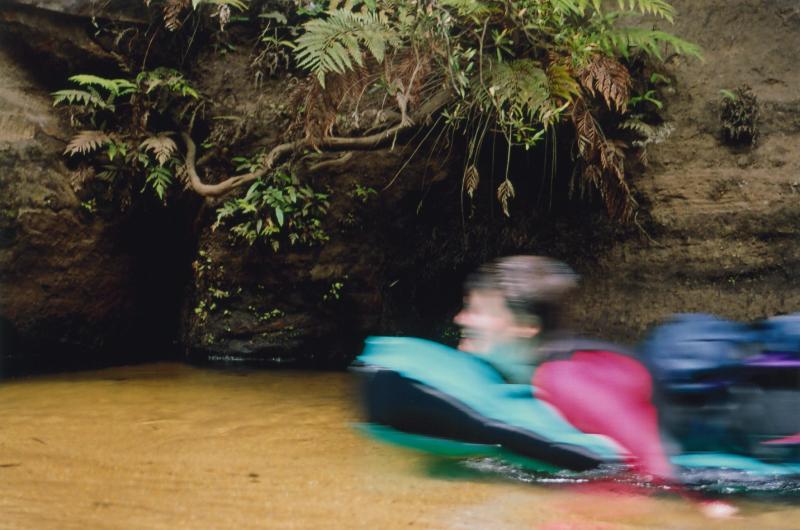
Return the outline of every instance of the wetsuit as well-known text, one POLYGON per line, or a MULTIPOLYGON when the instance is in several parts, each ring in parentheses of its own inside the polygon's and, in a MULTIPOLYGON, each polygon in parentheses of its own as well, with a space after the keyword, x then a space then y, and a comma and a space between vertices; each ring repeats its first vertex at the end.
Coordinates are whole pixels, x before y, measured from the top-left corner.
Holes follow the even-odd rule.
POLYGON ((674 480, 674 472, 667 458, 660 435, 657 410, 653 403, 653 387, 650 373, 640 362, 613 345, 583 341, 551 345, 541 365, 535 370, 532 381, 536 398, 546 401, 558 409, 569 422, 583 432, 608 436, 629 452, 629 464, 639 471, 669 481, 674 480))

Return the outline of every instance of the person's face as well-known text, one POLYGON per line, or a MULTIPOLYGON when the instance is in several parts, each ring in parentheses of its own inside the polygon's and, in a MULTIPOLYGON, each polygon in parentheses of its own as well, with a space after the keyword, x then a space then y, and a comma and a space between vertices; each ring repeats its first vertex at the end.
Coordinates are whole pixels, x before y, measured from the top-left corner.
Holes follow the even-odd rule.
POLYGON ((489 354, 503 346, 511 344, 522 339, 530 339, 538 333, 539 329, 531 326, 522 326, 517 323, 512 312, 505 303, 505 299, 499 291, 488 289, 474 289, 467 293, 463 309, 454 318, 454 323, 461 327, 461 337, 458 348, 463 351, 476 354, 489 354))

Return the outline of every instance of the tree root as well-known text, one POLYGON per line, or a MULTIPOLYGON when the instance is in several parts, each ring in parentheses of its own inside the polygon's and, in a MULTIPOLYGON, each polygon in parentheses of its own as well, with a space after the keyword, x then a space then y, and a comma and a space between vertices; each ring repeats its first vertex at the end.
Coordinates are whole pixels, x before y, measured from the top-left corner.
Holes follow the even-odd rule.
POLYGON ((400 133, 420 123, 427 123, 430 116, 446 105, 450 98, 448 92, 439 92, 427 100, 411 120, 403 120, 384 130, 373 134, 357 137, 341 137, 329 136, 312 143, 311 139, 306 138, 277 145, 266 156, 263 166, 256 171, 227 178, 218 183, 212 184, 204 183, 197 172, 196 163, 196 146, 188 132, 181 132, 186 148, 185 164, 189 187, 195 192, 206 198, 215 198, 222 197, 240 186, 247 184, 269 173, 280 160, 305 148, 313 147, 319 150, 334 151, 370 150, 376 149, 389 140, 394 141, 400 133))

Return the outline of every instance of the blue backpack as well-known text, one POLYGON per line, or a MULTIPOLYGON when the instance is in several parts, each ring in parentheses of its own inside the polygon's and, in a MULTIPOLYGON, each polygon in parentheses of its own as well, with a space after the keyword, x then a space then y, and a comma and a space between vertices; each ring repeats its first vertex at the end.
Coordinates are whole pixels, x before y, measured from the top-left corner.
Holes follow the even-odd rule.
POLYGON ((800 462, 800 443, 775 444, 769 441, 800 433, 800 338, 800 314, 775 317, 748 325, 705 314, 681 314, 653 330, 640 349, 643 361, 650 369, 658 395, 659 416, 662 426, 682 447, 683 452, 723 451, 750 455, 765 461, 800 462))
POLYGON ((782 372, 800 369, 800 313, 767 319, 750 325, 735 322, 706 314, 681 314, 653 330, 643 343, 640 349, 643 361, 649 368, 657 385, 665 394, 711 394, 724 391, 737 383, 745 383, 752 380, 754 374, 765 371, 782 372))

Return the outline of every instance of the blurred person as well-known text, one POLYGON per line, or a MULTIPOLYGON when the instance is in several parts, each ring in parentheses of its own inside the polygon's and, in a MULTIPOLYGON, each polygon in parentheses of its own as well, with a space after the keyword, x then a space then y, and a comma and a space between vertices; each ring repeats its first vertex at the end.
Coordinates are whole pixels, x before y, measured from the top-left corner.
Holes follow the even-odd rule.
MULTIPOLYGON (((628 463, 636 470, 652 477, 657 482, 675 484, 675 471, 669 461, 660 436, 657 410, 652 401, 652 380, 649 372, 640 362, 622 348, 612 344, 577 339, 563 328, 562 313, 569 294, 577 286, 578 276, 563 262, 540 256, 512 256, 498 259, 482 267, 467 280, 464 307, 453 319, 462 330, 458 349, 478 356, 493 365, 509 383, 532 384, 535 397, 552 405, 574 426, 583 432, 604 435, 612 439, 629 453, 628 463)), ((701 510, 711 517, 731 516, 737 510, 724 503, 702 503, 701 510)))

